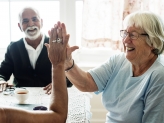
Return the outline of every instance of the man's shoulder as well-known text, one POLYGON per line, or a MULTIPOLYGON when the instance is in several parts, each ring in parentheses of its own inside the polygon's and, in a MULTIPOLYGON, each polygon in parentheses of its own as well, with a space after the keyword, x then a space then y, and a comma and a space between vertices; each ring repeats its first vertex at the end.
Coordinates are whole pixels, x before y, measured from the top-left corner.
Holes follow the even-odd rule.
POLYGON ((16 41, 11 41, 10 45, 11 44, 18 44, 22 42, 23 42, 23 38, 20 39, 16 41))
POLYGON ((13 41, 11 41, 8 47, 9 48, 14 48, 15 47, 23 44, 23 38, 19 39, 21 40, 13 41))

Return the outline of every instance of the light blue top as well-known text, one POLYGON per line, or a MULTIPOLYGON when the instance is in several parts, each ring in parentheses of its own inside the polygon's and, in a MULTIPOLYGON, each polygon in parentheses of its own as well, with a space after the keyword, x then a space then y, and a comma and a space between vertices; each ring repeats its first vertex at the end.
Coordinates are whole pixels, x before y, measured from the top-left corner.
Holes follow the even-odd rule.
POLYGON ((132 68, 131 64, 126 58, 124 53, 120 53, 109 58, 110 59, 100 66, 91 70, 89 70, 89 72, 93 78, 98 87, 98 91, 94 93, 98 94, 102 92, 102 102, 105 108, 109 111, 107 114, 106 119, 106 123, 164 123, 164 57, 159 55, 157 59, 153 64, 143 75, 136 77, 132 77, 133 73, 132 72, 132 68))

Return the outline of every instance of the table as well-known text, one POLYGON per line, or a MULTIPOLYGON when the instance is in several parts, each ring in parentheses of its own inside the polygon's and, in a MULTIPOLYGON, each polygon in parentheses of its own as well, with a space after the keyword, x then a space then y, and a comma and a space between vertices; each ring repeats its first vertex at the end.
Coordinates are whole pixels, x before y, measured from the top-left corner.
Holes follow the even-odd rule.
MULTIPOLYGON (((92 96, 90 93, 84 92, 79 91, 77 88, 73 87, 69 88, 68 89, 68 115, 66 123, 90 123, 90 121, 92 114, 90 111, 90 99, 92 96)), ((13 93, 9 94, 10 95, 5 95, 2 93, 0 93, 0 106, 13 106, 18 108, 22 108, 26 110, 31 110, 30 107, 36 105, 48 106, 49 105, 50 95, 45 94, 45 91, 40 87, 27 87, 26 90, 27 88, 30 92, 29 98, 26 101, 25 105, 22 107, 20 106, 23 106, 18 104, 18 100, 15 98, 13 93)))

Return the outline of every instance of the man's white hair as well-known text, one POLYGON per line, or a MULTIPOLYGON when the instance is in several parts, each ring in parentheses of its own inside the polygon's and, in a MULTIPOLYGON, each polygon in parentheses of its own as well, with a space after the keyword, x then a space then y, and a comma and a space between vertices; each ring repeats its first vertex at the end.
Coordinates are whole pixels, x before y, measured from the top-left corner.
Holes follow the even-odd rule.
POLYGON ((24 7, 20 12, 18 16, 19 22, 21 22, 22 16, 22 14, 25 10, 30 9, 34 11, 35 11, 39 18, 40 19, 41 18, 40 15, 39 11, 35 8, 33 7, 24 7))

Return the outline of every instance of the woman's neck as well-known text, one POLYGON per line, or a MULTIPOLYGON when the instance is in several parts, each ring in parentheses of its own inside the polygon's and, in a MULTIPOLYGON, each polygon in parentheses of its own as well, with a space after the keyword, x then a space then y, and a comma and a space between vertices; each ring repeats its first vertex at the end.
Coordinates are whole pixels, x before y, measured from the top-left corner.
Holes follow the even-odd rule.
POLYGON ((151 57, 151 58, 139 63, 140 64, 135 63, 137 64, 132 64, 133 76, 135 77, 139 76, 143 74, 150 68, 157 58, 159 56, 155 55, 151 57))

